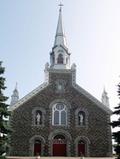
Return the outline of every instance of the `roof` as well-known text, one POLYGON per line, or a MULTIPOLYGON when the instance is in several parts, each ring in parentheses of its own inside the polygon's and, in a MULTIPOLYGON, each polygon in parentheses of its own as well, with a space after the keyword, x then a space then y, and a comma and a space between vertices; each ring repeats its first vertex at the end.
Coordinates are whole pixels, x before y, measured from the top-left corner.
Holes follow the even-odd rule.
POLYGON ((73 87, 79 92, 81 93, 85 96, 90 100, 95 103, 98 107, 102 109, 109 114, 112 114, 112 110, 108 107, 103 104, 101 103, 103 102, 101 102, 89 93, 81 87, 75 83, 73 83, 73 87))
POLYGON ((45 82, 39 86, 31 92, 19 100, 16 104, 12 105, 9 107, 9 111, 12 111, 19 107, 19 106, 23 104, 29 100, 41 91, 49 85, 47 84, 49 83, 45 82))

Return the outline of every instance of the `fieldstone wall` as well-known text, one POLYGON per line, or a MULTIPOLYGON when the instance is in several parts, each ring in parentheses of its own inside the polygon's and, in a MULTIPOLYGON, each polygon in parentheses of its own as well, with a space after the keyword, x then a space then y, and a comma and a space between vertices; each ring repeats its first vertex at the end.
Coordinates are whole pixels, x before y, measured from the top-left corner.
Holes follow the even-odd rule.
POLYGON ((82 94, 75 90, 72 86, 72 73, 59 73, 49 72, 49 85, 35 96, 25 103, 20 106, 12 112, 11 121, 12 130, 11 139, 11 143, 10 156, 29 156, 33 155, 33 151, 32 138, 36 136, 41 139, 42 145, 42 156, 52 156, 52 140, 50 134, 55 132, 60 132, 66 136, 67 140, 67 156, 77 156, 77 148, 76 143, 78 138, 84 138, 87 143, 87 151, 86 155, 93 157, 104 157, 111 156, 111 132, 109 124, 109 115, 101 108, 100 108, 94 103, 87 98, 82 94), (54 100, 65 101, 68 106, 69 112, 68 116, 69 118, 69 122, 68 126, 52 126, 51 120, 52 116, 52 110, 50 106, 54 100), (44 123, 42 126, 37 126, 33 124, 33 110, 39 107, 45 110, 45 114, 44 123), (78 108, 87 110, 87 125, 83 127, 78 127, 76 124, 76 120, 75 113, 78 108), (63 91, 57 91, 57 84, 59 80, 65 81, 63 87, 64 87, 63 91))

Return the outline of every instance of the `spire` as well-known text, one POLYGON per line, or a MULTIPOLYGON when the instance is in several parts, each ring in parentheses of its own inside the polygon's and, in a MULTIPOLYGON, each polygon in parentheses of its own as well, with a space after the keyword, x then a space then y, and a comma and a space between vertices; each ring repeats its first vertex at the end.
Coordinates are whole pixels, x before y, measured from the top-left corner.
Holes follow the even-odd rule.
POLYGON ((67 47, 66 42, 66 40, 63 28, 62 21, 62 8, 63 4, 60 3, 59 6, 60 6, 59 11, 59 15, 57 27, 56 33, 55 37, 54 46, 61 45, 67 47))
POLYGON ((11 97, 11 101, 10 105, 14 105, 19 99, 19 93, 17 87, 17 81, 16 84, 14 91, 13 89, 13 93, 11 97))
POLYGON ((105 86, 102 94, 102 103, 107 106, 109 107, 109 99, 107 95, 107 93, 105 89, 105 86))
POLYGON ((50 63, 51 63, 50 67, 53 69, 70 69, 70 53, 68 52, 68 48, 67 48, 65 36, 62 25, 62 6, 63 6, 60 2, 59 15, 57 27, 55 39, 53 49, 52 47, 52 52, 50 54, 50 63))

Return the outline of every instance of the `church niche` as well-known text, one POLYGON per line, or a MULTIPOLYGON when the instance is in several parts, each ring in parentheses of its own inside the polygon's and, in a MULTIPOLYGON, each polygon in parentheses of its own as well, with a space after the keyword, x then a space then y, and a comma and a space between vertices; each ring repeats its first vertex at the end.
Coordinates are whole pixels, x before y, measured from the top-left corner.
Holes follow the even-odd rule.
POLYGON ((89 116, 87 109, 83 108, 78 108, 77 110, 76 108, 75 115, 76 126, 80 127, 84 127, 88 128, 88 114, 89 116))
POLYGON ((39 110, 37 110, 35 116, 35 125, 42 125, 42 112, 39 110))
POLYGON ((32 111, 32 125, 35 126, 44 126, 45 118, 45 116, 46 112, 44 108, 40 107, 35 107, 32 111))
POLYGON ((85 125, 85 112, 81 111, 79 111, 78 114, 78 125, 83 126, 81 125, 85 125))

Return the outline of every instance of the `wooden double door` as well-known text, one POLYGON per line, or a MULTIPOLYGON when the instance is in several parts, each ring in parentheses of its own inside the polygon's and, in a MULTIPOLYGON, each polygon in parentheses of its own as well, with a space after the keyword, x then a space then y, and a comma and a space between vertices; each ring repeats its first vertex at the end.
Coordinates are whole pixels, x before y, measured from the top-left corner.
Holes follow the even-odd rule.
POLYGON ((65 137, 62 135, 58 135, 54 137, 53 144, 53 156, 67 156, 67 146, 65 137))

